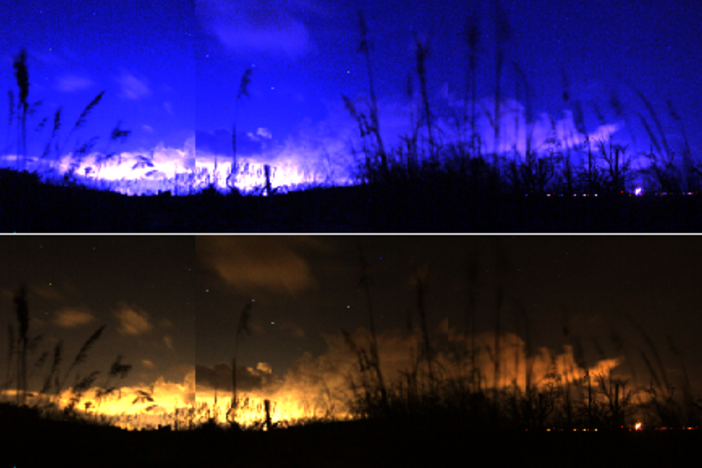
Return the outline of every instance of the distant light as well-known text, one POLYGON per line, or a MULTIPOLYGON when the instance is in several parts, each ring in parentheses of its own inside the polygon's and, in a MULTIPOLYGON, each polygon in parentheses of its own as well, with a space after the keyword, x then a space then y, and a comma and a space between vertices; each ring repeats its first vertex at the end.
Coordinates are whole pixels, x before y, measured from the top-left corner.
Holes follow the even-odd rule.
POLYGON ((640 196, 642 193, 642 189, 641 187, 637 187, 635 190, 635 194, 636 196, 640 196))
POLYGON ((275 325, 275 322, 271 322, 272 325, 275 325))
POLYGON ((635 429, 636 431, 640 431, 642 428, 642 424, 641 422, 637 422, 635 425, 635 429))

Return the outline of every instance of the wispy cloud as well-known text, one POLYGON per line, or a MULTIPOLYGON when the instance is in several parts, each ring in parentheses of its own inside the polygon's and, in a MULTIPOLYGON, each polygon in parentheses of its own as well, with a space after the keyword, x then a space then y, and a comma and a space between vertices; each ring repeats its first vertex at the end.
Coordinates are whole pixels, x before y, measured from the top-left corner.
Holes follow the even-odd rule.
POLYGON ((133 100, 137 100, 145 98, 151 95, 151 91, 145 79, 140 79, 133 75, 127 72, 125 72, 115 80, 119 83, 121 90, 121 96, 127 99, 133 100))
POLYGON ((316 287, 317 283, 313 276, 301 250, 305 247, 316 247, 297 238, 218 237, 207 237, 197 240, 197 247, 200 257, 205 264, 217 271, 221 278, 234 287, 243 289, 254 288, 295 293, 311 288, 316 287))
POLYGON ((46 285, 42 284, 43 285, 33 285, 31 289, 33 293, 44 299, 55 301, 60 301, 64 299, 64 294, 55 286, 46 285))
MULTIPOLYGON (((212 389, 216 388, 221 391, 232 391, 232 368, 230 364, 226 363, 219 363, 212 366, 196 365, 196 380, 197 390, 212 389)), ((258 363, 256 369, 245 366, 237 366, 237 389, 240 391, 246 391, 259 390, 264 388, 268 388, 275 384, 276 380, 271 373, 272 369, 270 365, 266 363, 258 363)))
MULTIPOLYGON (((306 353, 281 377, 271 373, 271 369, 261 364, 256 369, 239 367, 237 374, 247 383, 239 387, 249 398, 268 398, 284 405, 286 413, 295 414, 294 408, 309 405, 307 411, 322 411, 334 406, 339 417, 349 413, 348 402, 354 400, 349 385, 349 378, 358 383, 363 379, 358 369, 358 356, 350 349, 346 340, 342 334, 324 335, 328 348, 323 354, 316 356, 306 353)), ((561 353, 541 348, 533 355, 527 356, 525 342, 518 336, 511 333, 502 333, 502 347, 519 353, 518 362, 530 364, 532 371, 532 384, 541 387, 553 383, 549 377, 554 370, 569 377, 571 382, 585 374, 596 375, 618 367, 623 358, 615 357, 599 360, 587 369, 577 366, 572 347, 565 347, 561 353)), ((418 329, 411 333, 399 330, 378 333, 378 346, 382 371, 387 383, 396 384, 402 381, 407 370, 417 365, 410 350, 421 349, 421 334, 418 329)), ((202 390, 203 394, 213 388, 227 391, 230 387, 231 366, 223 363, 212 367, 196 366, 198 391, 202 390)), ((484 382, 493 382, 494 362, 492 358, 495 354, 491 347, 494 340, 494 332, 486 332, 476 336, 479 351, 476 356, 476 367, 481 373, 484 382)), ((447 347, 435 348, 435 362, 445 371, 447 376, 456 376, 463 372, 447 347)), ((499 387, 510 387, 515 383, 523 389, 526 384, 525 372, 512 366, 506 366, 502 370, 499 387)), ((459 350, 461 345, 468 345, 470 338, 450 329, 446 319, 437 331, 445 343, 446 335, 459 350)), ((368 342, 370 333, 363 328, 349 334, 352 341, 360 346, 368 342)), ((437 332, 430 330, 430 334, 434 337, 437 332)))
POLYGON ((197 0, 195 9, 202 24, 219 38, 222 44, 236 51, 258 52, 298 56, 308 51, 311 45, 307 28, 301 19, 301 12, 312 13, 318 11, 313 2, 262 0, 250 3, 230 0, 197 0))
POLYGON ((140 335, 148 332, 153 328, 146 313, 142 311, 138 311, 131 307, 123 303, 120 310, 117 311, 113 314, 119 319, 119 326, 118 331, 123 334, 134 335, 140 335))
POLYGON ((248 132, 247 135, 251 140, 255 141, 259 141, 268 140, 272 139, 272 134, 270 130, 266 128, 258 128, 255 134, 251 132, 248 132))
POLYGON ((95 83, 90 79, 85 77, 81 77, 76 75, 64 75, 59 77, 57 83, 55 87, 60 91, 65 92, 72 92, 77 91, 91 87, 95 83))
POLYGON ((174 327, 174 326, 173 322, 166 318, 162 318, 160 322, 160 326, 168 328, 170 328, 174 327))
POLYGON ((169 350, 174 350, 172 337, 168 336, 164 336, 163 339, 164 343, 169 350))
POLYGON ((94 315, 87 311, 70 308, 63 308, 56 313, 56 316, 53 321, 55 325, 65 328, 72 328, 89 323, 95 320, 94 315))

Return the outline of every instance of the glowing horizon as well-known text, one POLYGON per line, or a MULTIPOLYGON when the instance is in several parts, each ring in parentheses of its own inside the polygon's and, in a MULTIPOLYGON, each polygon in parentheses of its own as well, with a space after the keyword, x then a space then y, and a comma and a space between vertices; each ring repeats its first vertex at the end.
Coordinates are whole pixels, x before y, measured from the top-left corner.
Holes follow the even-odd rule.
MULTIPOLYGON (((20 157, 15 154, 0 156, 0 166, 37 172, 45 181, 59 182, 72 170, 74 181, 89 187, 132 195, 146 195, 169 191, 176 195, 194 194, 212 185, 224 194, 229 190, 227 178, 231 171, 233 156, 197 146, 197 138, 194 134, 186 140, 181 148, 166 146, 162 143, 147 151, 123 151, 106 160, 101 152, 94 152, 78 158, 71 152, 59 158, 20 157)), ((243 194, 266 194, 266 165, 269 169, 271 188, 279 193, 322 186, 345 186, 357 183, 355 175, 365 156, 358 153, 360 148, 375 144, 369 137, 361 139, 354 133, 354 122, 339 108, 325 125, 318 126, 263 152, 236 155, 238 173, 233 184, 243 194)), ((507 100, 503 105, 499 146, 495 144, 493 127, 489 115, 479 115, 475 123, 482 156, 500 155, 502 163, 516 159, 524 161, 528 145, 541 159, 560 154, 569 154, 574 168, 582 167, 587 157, 587 144, 596 158, 595 165, 604 170, 605 164, 597 146, 601 143, 626 146, 634 177, 633 186, 642 185, 641 173, 649 163, 640 144, 632 147, 632 134, 621 122, 601 123, 586 135, 578 130, 571 111, 566 111, 560 120, 543 113, 527 124, 525 108, 519 102, 507 100)), ((407 116, 400 116, 392 106, 385 109, 388 121, 383 127, 383 137, 391 159, 400 145, 399 135, 408 135, 407 116)), ((451 145, 465 145, 469 136, 457 134, 444 117, 434 122, 434 132, 441 136, 443 148, 441 159, 446 163, 451 157, 451 145)), ((272 137, 266 129, 259 129, 256 135, 248 134, 253 140, 272 137)), ((425 127, 419 134, 419 145, 426 136, 425 127)), ((452 101, 454 107, 465 107, 465 102, 452 101)), ((490 100, 483 100, 482 107, 489 108, 490 100)), ((226 134, 220 134, 219 139, 230 139, 226 134)), ((420 145, 420 154, 425 152, 420 145)))
MULTIPOLYGON (((325 354, 315 357, 306 354, 281 378, 273 375, 268 364, 260 363, 256 369, 247 367, 248 374, 267 374, 269 383, 257 389, 244 389, 236 393, 241 405, 236 414, 236 421, 245 428, 260 424, 266 419, 263 400, 271 400, 271 422, 291 425, 311 419, 353 420, 349 403, 353 396, 348 380, 349 376, 359 383, 361 378, 356 359, 341 335, 326 337, 328 348, 325 354)), ((227 413, 231 403, 231 389, 216 389, 205 379, 201 385, 196 384, 196 369, 191 369, 181 382, 166 381, 162 376, 149 385, 125 386, 100 401, 95 397, 100 387, 89 388, 74 407, 89 419, 103 417, 112 419, 112 425, 129 430, 155 428, 160 425, 183 428, 190 422, 197 425, 212 418, 223 426, 227 425, 227 413)), ((475 363, 482 377, 481 391, 489 391, 497 383, 497 389, 511 393, 515 386, 524 392, 527 384, 526 365, 531 369, 531 385, 540 390, 553 387, 580 386, 587 389, 584 376, 591 375, 593 388, 597 387, 597 375, 622 377, 619 368, 623 361, 621 357, 601 359, 588 368, 581 368, 576 361, 572 347, 564 346, 560 354, 541 347, 531 356, 526 357, 524 341, 514 333, 501 333, 502 360, 499 382, 493 380, 494 332, 484 332, 474 338, 479 351, 475 363), (554 379, 552 371, 562 377, 554 379)), ((418 352, 421 334, 417 329, 412 336, 399 331, 379 334, 379 350, 382 371, 386 378, 387 389, 394 388, 404 380, 402 373, 411 364, 412 354, 408 349, 418 352)), ((435 362, 444 373, 440 380, 446 382, 468 378, 465 367, 453 360, 447 350, 439 350, 435 362)), ((29 404, 56 401, 61 411, 68 406, 73 395, 71 388, 63 390, 59 398, 33 392, 34 396, 28 399, 29 404)), ((468 345, 470 338, 454 331, 445 320, 440 327, 452 345, 468 345)), ((370 337, 368 330, 358 329, 349 336, 357 343, 365 343, 370 337)), ((419 390, 426 389, 426 371, 424 362, 420 362, 419 390)), ((636 387, 633 402, 638 405, 647 401, 646 392, 636 387)), ((1 392, 11 402, 17 394, 15 390, 1 392)), ((226 374, 226 365, 219 368, 226 374)))
POLYGON ((237 187, 244 192, 259 191, 265 185, 264 168, 269 165, 273 174, 272 186, 281 192, 316 185, 349 185, 364 158, 354 158, 352 148, 362 153, 358 124, 344 107, 340 94, 346 95, 369 124, 369 77, 367 64, 371 64, 381 132, 388 152, 402 144, 398 135, 411 135, 424 112, 425 97, 436 130, 451 136, 458 121, 470 117, 468 96, 475 96, 482 153, 524 154, 527 125, 536 125, 534 148, 553 122, 563 149, 575 147, 587 134, 591 140, 615 134, 616 141, 627 146, 637 168, 643 155, 654 145, 661 165, 673 154, 702 154, 700 123, 696 116, 701 103, 695 79, 700 73, 697 11, 691 5, 650 5, 635 9, 616 1, 604 8, 570 8, 566 17, 547 0, 525 9, 513 3, 419 2, 399 9, 391 2, 268 1, 262 16, 259 3, 236 0, 157 0, 146 7, 128 2, 120 12, 100 0, 87 8, 75 1, 61 9, 15 1, 8 11, 16 26, 6 31, 7 50, 1 63, 0 84, 8 92, 0 133, 2 167, 17 167, 21 114, 25 113, 29 154, 40 155, 45 148, 58 148, 52 177, 60 179, 69 169, 68 148, 93 148, 107 154, 119 147, 124 165, 113 162, 98 168, 95 152, 76 165, 77 178, 86 185, 135 195, 169 190, 183 195, 213 184, 224 192, 233 154, 231 128, 236 128, 237 162, 246 168, 237 187), (199 146, 192 164, 171 153, 188 151, 184 142, 194 134, 222 142, 205 151, 199 146), (26 49, 27 95, 13 73, 14 59, 26 49), (427 51, 424 77, 416 76, 418 43, 427 51), (238 86, 246 70, 253 71, 245 91, 238 86), (156 162, 132 168, 154 150, 156 162), (465 29, 469 24, 476 37, 466 43, 465 29), (102 92, 105 97, 93 108, 85 107, 102 92), (354 20, 360 10, 364 15, 364 29, 354 20), (494 127, 500 127, 500 141, 493 144, 494 127), (141 7, 147 13, 136 18, 129 13, 141 7), (368 46, 369 56, 358 52, 361 42, 368 46), (498 99, 502 118, 498 119, 493 99, 498 99))

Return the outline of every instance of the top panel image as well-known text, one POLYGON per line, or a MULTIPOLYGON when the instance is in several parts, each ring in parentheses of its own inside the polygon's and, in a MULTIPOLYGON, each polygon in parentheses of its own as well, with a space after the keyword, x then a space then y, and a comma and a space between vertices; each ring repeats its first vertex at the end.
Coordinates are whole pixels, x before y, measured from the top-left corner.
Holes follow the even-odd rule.
POLYGON ((169 0, 108 2, 104 0, 63 2, 1 0, 3 32, 0 49, 0 232, 36 233, 151 232, 392 233, 435 232, 494 233, 702 232, 702 120, 698 77, 702 75, 702 44, 698 39, 702 11, 689 1, 647 2, 628 0, 590 2, 421 0, 405 4, 388 0, 169 0))

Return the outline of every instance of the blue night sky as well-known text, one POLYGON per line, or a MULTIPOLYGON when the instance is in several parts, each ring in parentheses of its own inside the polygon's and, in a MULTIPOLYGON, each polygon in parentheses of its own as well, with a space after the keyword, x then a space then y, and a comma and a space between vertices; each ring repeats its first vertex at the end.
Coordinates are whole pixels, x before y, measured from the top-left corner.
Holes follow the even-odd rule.
MULTIPOLYGON (((30 85, 29 102, 43 101, 31 130, 47 115, 51 119, 38 140, 43 143, 49 137, 55 111, 62 106, 62 129, 64 138, 87 104, 101 91, 106 91, 103 99, 88 116, 86 127, 77 134, 80 141, 97 135, 100 139, 96 148, 100 150, 118 121, 122 121, 121 128, 133 131, 125 144, 125 150, 141 149, 146 151, 161 142, 165 145, 181 147, 195 126, 194 36, 193 9, 188 0, 105 2, 74 1, 50 2, 39 0, 12 2, 4 10, 4 33, 0 43, 3 64, 0 73, 4 102, 10 88, 17 94, 11 59, 23 48, 27 48, 30 85)), ((6 123, 8 106, 3 104, 3 119, 6 123)), ((3 128, 3 137, 8 129, 3 128)))
MULTIPOLYGON (((372 42, 371 57, 379 106, 380 126, 388 146, 398 145, 400 135, 408 133, 411 111, 418 112, 418 86, 413 49, 416 36, 430 51, 427 62, 429 97, 437 124, 449 132, 451 115, 467 95, 468 49, 461 32, 471 15, 479 19, 477 99, 485 142, 491 133, 486 112, 491 112, 495 80, 495 32, 492 2, 422 1, 411 2, 351 0, 214 0, 99 1, 5 2, 4 33, 0 41, 0 87, 3 91, 2 122, 7 122, 7 89, 17 92, 12 69, 13 56, 24 46, 29 53, 30 101, 44 100, 29 128, 32 133, 44 116, 50 121, 35 137, 37 153, 50 136, 54 112, 63 105, 63 139, 85 106, 103 89, 107 93, 68 146, 99 136, 95 151, 103 151, 117 122, 133 133, 118 147, 123 151, 164 154, 168 158, 184 157, 166 148, 188 151, 194 135, 198 164, 211 170, 216 155, 219 163, 232 161, 231 139, 240 80, 246 69, 253 69, 248 94, 238 99, 237 136, 239 162, 268 163, 286 170, 294 166, 318 177, 348 178, 354 162, 350 148, 361 149, 358 128, 345 109, 341 94, 351 97, 360 109, 368 108, 368 78, 363 54, 357 53, 360 41, 357 12, 363 9, 372 42), (407 75, 412 75, 415 98, 406 96, 407 75)), ((554 2, 535 0, 527 7, 516 1, 502 2, 511 33, 504 47, 505 67, 501 83, 504 109, 526 108, 523 90, 518 90, 514 62, 524 71, 530 90, 536 141, 546 139, 550 118, 567 127, 575 101, 582 102, 587 132, 594 137, 613 135, 613 141, 629 144, 629 155, 648 150, 651 142, 640 120, 643 116, 658 134, 650 115, 631 85, 636 86, 650 101, 661 122, 672 150, 682 153, 683 129, 670 116, 666 102, 671 99, 684 125, 694 155, 702 149, 697 110, 702 107, 699 78, 702 71, 702 47, 697 39, 702 14, 692 1, 678 0, 663 2, 620 0, 554 2), (620 97, 626 113, 618 117, 608 102, 613 91, 620 97), (561 67, 570 82, 570 103, 563 102, 561 67)), ((509 149, 514 142, 514 115, 505 110, 502 142, 509 149)), ((3 123, 0 144, 7 149, 7 126, 3 123)))

